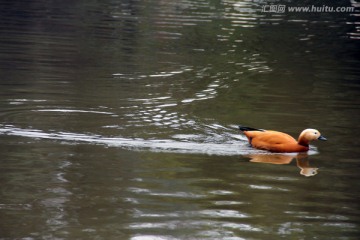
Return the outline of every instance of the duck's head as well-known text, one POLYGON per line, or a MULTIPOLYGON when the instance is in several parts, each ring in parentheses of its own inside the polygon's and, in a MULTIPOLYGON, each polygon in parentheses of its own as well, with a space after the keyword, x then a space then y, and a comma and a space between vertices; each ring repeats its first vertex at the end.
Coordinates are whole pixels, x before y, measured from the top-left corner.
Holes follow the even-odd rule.
POLYGON ((299 142, 301 142, 307 144, 311 141, 316 140, 321 140, 326 141, 327 139, 323 136, 321 134, 318 130, 314 129, 306 129, 302 131, 299 137, 299 142))

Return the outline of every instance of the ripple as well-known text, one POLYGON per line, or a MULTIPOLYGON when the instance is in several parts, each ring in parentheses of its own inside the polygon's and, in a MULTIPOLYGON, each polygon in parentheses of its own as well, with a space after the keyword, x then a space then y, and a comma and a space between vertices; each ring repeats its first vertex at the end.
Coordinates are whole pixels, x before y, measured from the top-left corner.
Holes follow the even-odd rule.
POLYGON ((273 186, 263 185, 254 185, 250 184, 249 187, 249 188, 253 189, 266 190, 270 190, 275 191, 273 190, 284 191, 286 192, 291 191, 289 189, 279 188, 278 187, 274 188, 273 186))
POLYGON ((17 211, 24 210, 31 210, 33 206, 30 204, 0 204, 0 210, 13 210, 17 211))
POLYGON ((350 0, 351 4, 357 11, 357 12, 352 13, 351 16, 353 16, 355 19, 352 21, 348 21, 347 24, 355 26, 353 31, 348 33, 348 36, 352 39, 359 40, 360 38, 360 23, 358 20, 360 15, 358 11, 359 9, 360 9, 360 3, 355 1, 356 0, 350 0))
MULTIPOLYGON (((135 79, 154 78, 161 78, 170 77, 192 71, 192 68, 188 66, 184 66, 186 67, 182 67, 177 70, 168 71, 154 72, 150 74, 138 73, 129 74, 127 73, 114 73, 111 75, 115 78, 120 79, 135 79)), ((156 98, 159 99, 163 99, 161 96, 160 98, 156 98)))
POLYGON ((231 195, 235 193, 231 191, 221 190, 214 190, 209 192, 210 194, 219 195, 231 195))
POLYGON ((226 8, 225 9, 225 17, 226 19, 230 19, 232 22, 232 26, 235 27, 240 27, 247 28, 256 27, 260 22, 264 22, 265 18, 265 14, 261 14, 262 5, 262 1, 245 1, 241 2, 232 0, 225 0, 224 5, 228 7, 226 8))
POLYGON ((250 204, 248 203, 237 201, 229 201, 223 200, 225 201, 218 201, 212 202, 215 204, 213 205, 226 206, 233 205, 237 205, 250 204))
MULTIPOLYGON (((36 139, 59 140, 71 144, 84 143, 104 145, 111 147, 117 147, 125 149, 141 151, 166 152, 171 152, 193 154, 221 155, 225 156, 244 155, 248 156, 261 154, 266 155, 271 155, 271 153, 249 147, 246 138, 240 135, 234 135, 225 131, 218 135, 216 132, 207 132, 208 135, 174 135, 174 139, 152 139, 134 138, 112 137, 108 137, 95 134, 87 134, 67 132, 54 132, 56 131, 46 132, 40 129, 24 128, 19 128, 12 125, 0 125, 0 135, 27 137, 36 139), (177 138, 183 141, 175 140, 177 138)), ((312 149, 309 154, 316 154, 317 152, 315 147, 311 147, 312 149)))
POLYGON ((142 235, 140 236, 135 236, 130 238, 130 240, 174 240, 178 238, 174 238, 169 236, 165 236, 149 235, 142 235))
POLYGON ((90 113, 101 114, 112 115, 115 113, 99 111, 87 110, 68 109, 41 109, 39 110, 33 110, 31 111, 38 112, 52 112, 69 113, 90 113))
POLYGON ((59 140, 66 141, 70 143, 79 143, 100 144, 109 146, 135 150, 149 150, 157 152, 172 152, 198 154, 221 155, 230 155, 249 154, 249 152, 259 152, 256 150, 245 148, 247 143, 235 140, 227 142, 221 144, 213 143, 189 142, 185 142, 168 139, 149 139, 149 140, 138 138, 129 138, 113 137, 115 138, 104 137, 100 135, 93 135, 76 133, 66 132, 45 132, 41 130, 35 129, 18 128, 11 125, 0 125, 0 134, 3 135, 27 137, 38 139, 59 140))
POLYGON ((20 105, 31 102, 33 103, 46 102, 49 100, 37 99, 9 99, 8 102, 9 100, 9 104, 14 105, 20 105))
POLYGON ((200 211, 199 214, 201 216, 210 216, 216 218, 249 218, 250 216, 248 215, 235 210, 202 210, 204 211, 200 211))
POLYGON ((180 192, 169 193, 161 192, 154 192, 147 189, 135 188, 128 188, 129 191, 132 192, 139 194, 142 194, 154 196, 167 197, 181 198, 190 199, 205 198, 206 196, 207 195, 195 194, 196 193, 180 192))
POLYGON ((215 80, 209 84, 205 89, 200 91, 200 92, 195 93, 195 96, 191 98, 187 98, 182 100, 181 102, 184 103, 191 103, 195 101, 206 100, 208 100, 216 97, 217 93, 217 91, 216 89, 220 87, 220 82, 219 80, 215 80))

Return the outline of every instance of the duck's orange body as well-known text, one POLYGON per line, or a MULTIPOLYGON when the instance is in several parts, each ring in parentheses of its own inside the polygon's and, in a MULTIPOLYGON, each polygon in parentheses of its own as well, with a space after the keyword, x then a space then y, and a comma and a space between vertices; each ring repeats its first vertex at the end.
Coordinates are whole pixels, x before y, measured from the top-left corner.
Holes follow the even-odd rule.
POLYGON ((296 140, 288 134, 276 131, 257 129, 246 127, 240 126, 240 130, 246 135, 251 146, 258 149, 267 150, 273 152, 304 152, 309 150, 309 142, 313 140, 326 140, 320 133, 318 130, 312 129, 305 129, 300 135, 298 140, 296 140))

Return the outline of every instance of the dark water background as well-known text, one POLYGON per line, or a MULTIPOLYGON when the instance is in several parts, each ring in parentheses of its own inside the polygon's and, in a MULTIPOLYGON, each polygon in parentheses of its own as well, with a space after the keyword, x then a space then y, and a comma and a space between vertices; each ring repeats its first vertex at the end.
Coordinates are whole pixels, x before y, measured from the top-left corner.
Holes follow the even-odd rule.
POLYGON ((130 239, 134 240, 167 239, 360 239, 359 115, 360 111, 359 4, 355 1, 280 1, 271 3, 289 6, 354 6, 354 11, 345 13, 261 13, 265 1, 197 0, 165 1, 140 0, 68 1, 2 1, 0 8, 0 239, 130 239), (249 148, 244 137, 238 133, 237 124, 285 131, 296 137, 303 128, 318 128, 329 141, 314 143, 308 156, 271 155, 249 148))

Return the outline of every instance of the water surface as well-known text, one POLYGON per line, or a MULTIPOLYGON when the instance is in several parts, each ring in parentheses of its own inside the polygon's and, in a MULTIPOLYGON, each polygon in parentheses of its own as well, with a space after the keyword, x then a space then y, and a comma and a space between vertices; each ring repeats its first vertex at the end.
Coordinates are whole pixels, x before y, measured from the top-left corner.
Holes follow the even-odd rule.
MULTIPOLYGON (((5 239, 318 239, 359 239, 359 139, 359 47, 358 2, 338 1, 336 6, 354 6, 354 12, 340 13, 261 13, 264 3, 257 1, 101 1, 79 1, 75 3, 37 0, 26 3, 0 1, 0 181, 0 238, 5 239), (250 148, 237 128, 238 124, 287 132, 296 137, 305 127, 318 128, 329 141, 313 143, 308 154, 271 154, 250 148)), ((294 1, 280 2, 288 6, 299 6, 294 1)), ((313 3, 305 0, 304 5, 313 3)))

